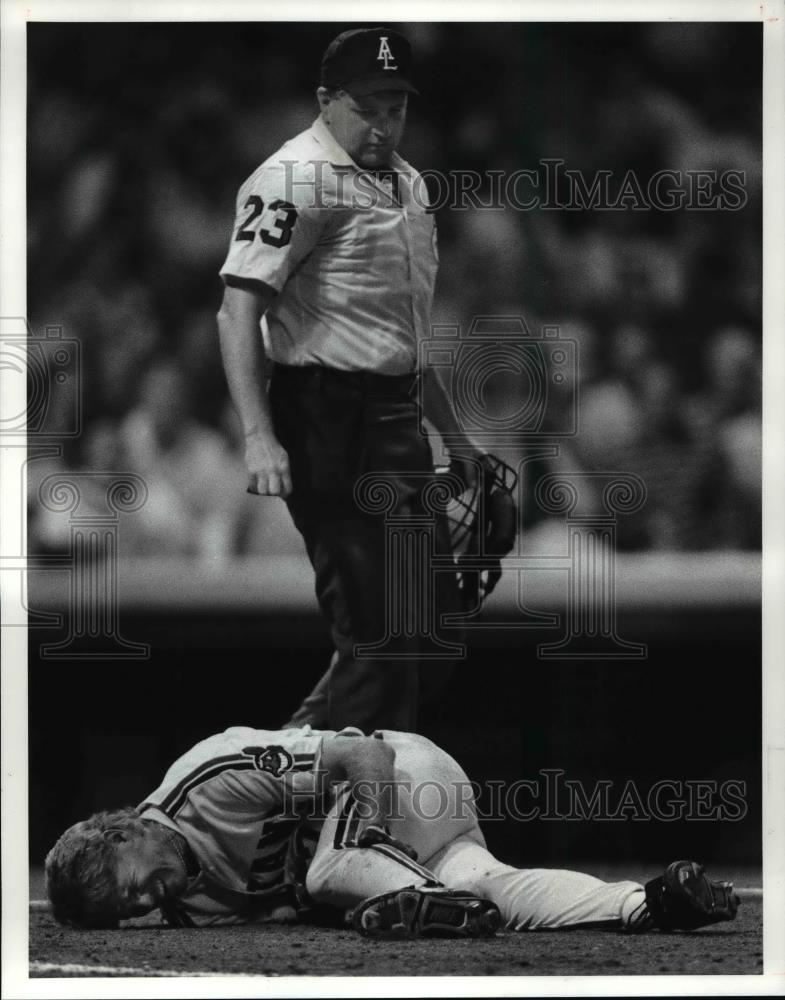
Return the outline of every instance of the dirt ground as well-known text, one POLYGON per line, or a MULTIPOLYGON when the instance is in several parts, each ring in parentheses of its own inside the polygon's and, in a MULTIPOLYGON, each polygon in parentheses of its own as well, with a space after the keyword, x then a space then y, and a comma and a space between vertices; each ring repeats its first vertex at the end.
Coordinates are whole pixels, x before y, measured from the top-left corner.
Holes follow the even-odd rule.
MULTIPOLYGON (((610 931, 589 931, 523 933, 503 932, 488 941, 456 941, 370 942, 349 931, 295 925, 204 929, 172 929, 159 926, 157 918, 150 917, 117 931, 76 931, 59 927, 47 913, 35 908, 31 913, 30 940, 30 976, 150 976, 195 974, 273 976, 321 975, 326 976, 471 976, 755 974, 762 972, 762 900, 745 896, 736 921, 690 933, 627 935, 610 931)), ((33 874, 30 899, 39 899, 43 896, 40 873, 33 874)), ((746 875, 736 885, 761 885, 746 875)))

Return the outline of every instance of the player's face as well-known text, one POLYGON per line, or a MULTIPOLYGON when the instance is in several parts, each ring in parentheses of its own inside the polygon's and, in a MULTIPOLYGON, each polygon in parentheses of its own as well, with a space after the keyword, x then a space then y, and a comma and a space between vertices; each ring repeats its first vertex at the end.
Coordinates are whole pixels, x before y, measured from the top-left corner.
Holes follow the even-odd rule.
POLYGON ((122 920, 146 914, 183 893, 187 886, 187 875, 184 863, 173 842, 162 825, 146 823, 144 833, 129 832, 121 839, 115 841, 115 868, 117 883, 117 917, 122 920))
POLYGON ((371 169, 388 165, 393 154, 401 140, 406 120, 407 100, 406 93, 387 91, 356 97, 340 90, 338 96, 322 102, 323 115, 330 130, 338 142, 359 166, 371 169))

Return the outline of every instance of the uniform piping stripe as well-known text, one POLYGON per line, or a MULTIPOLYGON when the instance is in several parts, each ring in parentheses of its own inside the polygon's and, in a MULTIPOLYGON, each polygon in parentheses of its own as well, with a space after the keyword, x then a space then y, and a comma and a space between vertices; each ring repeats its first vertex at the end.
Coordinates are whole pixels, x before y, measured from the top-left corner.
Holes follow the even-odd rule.
MULTIPOLYGON (((181 805, 177 800, 188 793, 192 788, 227 769, 238 770, 255 769, 255 761, 246 754, 232 754, 211 759, 198 767, 183 778, 165 797, 162 803, 157 807, 166 813, 178 811, 181 805)), ((294 762, 292 770, 303 771, 312 769, 315 759, 315 753, 300 753, 293 755, 294 762)))
POLYGON ((386 844, 374 844, 369 849, 387 856, 430 882, 438 884, 438 880, 433 873, 421 866, 406 854, 394 846, 386 844))
POLYGON ((361 818, 359 812, 358 804, 355 802, 353 810, 347 822, 345 839, 345 843, 349 846, 356 845, 359 827, 361 818))
POLYGON ((652 918, 648 908, 647 901, 644 899, 633 911, 626 922, 625 927, 629 930, 635 931, 646 929, 652 922, 652 918))
POLYGON ((173 818, 182 807, 188 794, 196 787, 227 770, 252 770, 256 768, 253 759, 233 755, 214 759, 196 770, 180 781, 176 787, 165 797, 159 808, 165 813, 173 818))
POLYGON ((159 807, 163 810, 168 809, 172 802, 179 794, 181 790, 185 785, 201 776, 204 772, 217 767, 225 766, 229 766, 233 763, 239 763, 250 759, 246 756, 235 754, 212 758, 199 766, 190 772, 174 786, 174 787, 164 798, 159 807))
POLYGON ((347 843, 349 840, 349 831, 352 825, 356 827, 359 823, 359 818, 352 815, 356 811, 357 803, 352 793, 348 793, 336 827, 333 845, 335 849, 341 849, 344 847, 353 845, 347 843))
MULTIPOLYGON (((357 831, 360 820, 357 809, 358 804, 352 793, 349 793, 344 803, 336 828, 333 845, 335 849, 357 848, 357 831)), ((413 861, 409 856, 392 845, 384 844, 374 844, 368 848, 386 856, 407 868, 416 874, 432 883, 439 884, 433 873, 413 861)))

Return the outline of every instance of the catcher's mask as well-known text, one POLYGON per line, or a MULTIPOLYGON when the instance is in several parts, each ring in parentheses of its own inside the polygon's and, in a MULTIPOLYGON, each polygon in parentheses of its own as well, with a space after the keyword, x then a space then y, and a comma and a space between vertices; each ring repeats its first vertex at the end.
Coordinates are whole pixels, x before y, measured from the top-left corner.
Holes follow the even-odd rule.
POLYGON ((465 465, 474 465, 476 473, 472 482, 462 493, 453 495, 446 507, 452 549, 456 564, 463 606, 466 611, 478 611, 501 577, 501 558, 512 550, 517 532, 517 514, 514 496, 518 480, 518 474, 502 460, 491 454, 483 454, 473 458, 454 458, 450 466, 437 468, 437 474, 451 473, 464 483, 466 478, 461 472, 465 465))

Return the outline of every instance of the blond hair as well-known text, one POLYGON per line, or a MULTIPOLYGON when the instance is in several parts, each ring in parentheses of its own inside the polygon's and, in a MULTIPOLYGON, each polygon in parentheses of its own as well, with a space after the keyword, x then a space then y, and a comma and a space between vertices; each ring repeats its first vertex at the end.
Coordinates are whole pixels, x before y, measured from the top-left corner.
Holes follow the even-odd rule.
POLYGON ((99 812, 67 829, 47 855, 45 864, 47 892, 55 919, 70 926, 86 928, 111 928, 118 926, 117 907, 117 883, 115 867, 115 846, 106 835, 108 831, 116 829, 141 832, 144 826, 137 809, 128 808, 99 812))

